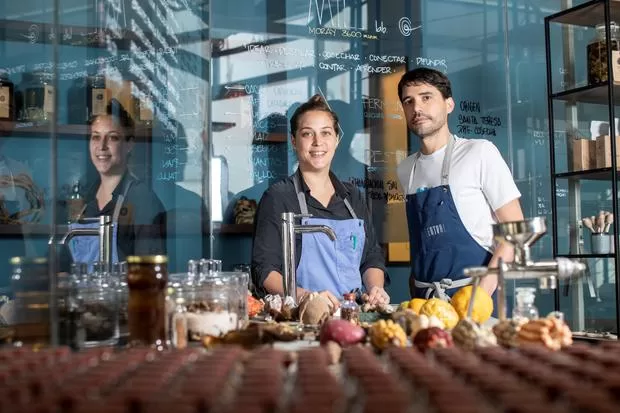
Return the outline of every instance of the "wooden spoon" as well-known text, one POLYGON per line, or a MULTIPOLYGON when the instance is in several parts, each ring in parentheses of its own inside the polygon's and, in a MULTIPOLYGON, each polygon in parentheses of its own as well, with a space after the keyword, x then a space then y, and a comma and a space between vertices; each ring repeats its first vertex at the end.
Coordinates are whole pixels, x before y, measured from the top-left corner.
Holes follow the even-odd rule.
POLYGON ((586 217, 582 219, 583 225, 587 228, 593 233, 595 232, 591 218, 587 217, 586 217))
POLYGON ((613 214, 611 212, 607 212, 605 218, 605 227, 604 231, 605 233, 609 232, 610 227, 614 220, 613 214))
POLYGON ((597 228, 599 233, 602 233, 604 229, 605 225, 605 213, 604 211, 600 211, 598 217, 597 215, 597 220, 596 224, 598 228, 597 228))

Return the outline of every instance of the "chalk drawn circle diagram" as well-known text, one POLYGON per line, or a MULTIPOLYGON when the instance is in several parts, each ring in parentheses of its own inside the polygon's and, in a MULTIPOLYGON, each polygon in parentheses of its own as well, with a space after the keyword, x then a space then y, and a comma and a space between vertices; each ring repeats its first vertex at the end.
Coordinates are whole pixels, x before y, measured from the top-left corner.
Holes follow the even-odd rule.
POLYGON ((398 27, 402 35, 406 37, 409 37, 413 31, 417 28, 413 28, 411 20, 407 17, 401 17, 398 23, 398 27))

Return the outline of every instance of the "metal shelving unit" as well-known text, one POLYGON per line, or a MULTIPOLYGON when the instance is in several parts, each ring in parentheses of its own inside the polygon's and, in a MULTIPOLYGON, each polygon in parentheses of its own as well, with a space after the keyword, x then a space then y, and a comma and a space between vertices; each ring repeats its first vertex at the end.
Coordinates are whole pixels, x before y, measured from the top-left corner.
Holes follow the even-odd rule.
MULTIPOLYGON (((618 251, 617 244, 613 254, 591 254, 583 251, 582 229, 580 224, 582 196, 582 182, 587 181, 608 181, 611 189, 611 200, 613 216, 618 218, 618 173, 612 172, 618 170, 616 157, 611 155, 611 167, 590 169, 579 171, 558 171, 556 163, 556 118, 553 106, 561 101, 565 109, 565 122, 568 128, 578 124, 580 114, 578 104, 606 105, 609 125, 614 125, 615 113, 615 106, 620 104, 620 85, 614 85, 612 71, 608 69, 608 81, 584 86, 575 83, 577 68, 576 62, 580 62, 579 50, 576 50, 574 32, 579 28, 592 28, 604 22, 606 26, 606 38, 610 39, 610 21, 620 22, 620 2, 612 0, 593 0, 573 7, 569 7, 545 18, 545 38, 547 69, 547 98, 549 118, 551 177, 553 224, 553 255, 558 257, 594 259, 598 262, 605 261, 602 265, 607 277, 615 281, 615 323, 616 335, 620 329, 620 278, 618 274, 618 251), (558 208, 557 183, 568 185, 569 253, 559 251, 558 208), (554 90, 554 53, 561 53, 563 60, 563 74, 571 80, 570 86, 562 90, 554 90), (561 51, 552 47, 551 27, 561 29, 561 51), (609 264, 613 261, 613 275, 609 264)), ((573 330, 585 331, 585 313, 584 284, 580 282, 569 285, 572 299, 572 312, 573 330)), ((616 154, 615 127, 610 127, 611 154, 616 154)), ((560 295, 569 287, 555 291, 555 309, 560 310, 560 295)), ((607 68, 613 67, 610 42, 607 42, 607 68)), ((611 232, 615 245, 618 239, 618 225, 614 225, 611 232)))

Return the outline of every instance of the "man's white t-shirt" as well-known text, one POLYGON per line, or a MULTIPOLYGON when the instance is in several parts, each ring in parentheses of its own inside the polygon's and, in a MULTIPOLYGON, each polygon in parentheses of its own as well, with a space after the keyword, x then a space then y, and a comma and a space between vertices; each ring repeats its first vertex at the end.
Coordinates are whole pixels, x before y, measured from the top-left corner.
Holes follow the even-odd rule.
MULTIPOLYGON (((495 145, 488 140, 480 139, 465 139, 456 137, 449 173, 449 186, 459 215, 466 229, 481 246, 492 253, 493 247, 492 225, 497 222, 494 211, 521 196, 512 176, 511 172, 495 145)), ((446 146, 429 155, 420 154, 416 162, 416 154, 411 155, 399 164, 397 171, 400 182, 406 194, 412 194, 441 185, 441 172, 446 146), (415 162, 417 163, 411 183, 410 176, 415 162)))

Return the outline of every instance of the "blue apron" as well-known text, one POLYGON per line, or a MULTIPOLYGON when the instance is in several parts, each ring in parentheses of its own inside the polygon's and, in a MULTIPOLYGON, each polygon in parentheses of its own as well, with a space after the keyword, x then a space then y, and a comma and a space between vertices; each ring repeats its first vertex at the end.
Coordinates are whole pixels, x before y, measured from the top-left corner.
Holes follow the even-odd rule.
MULTIPOLYGON (((99 256, 99 238, 96 236, 79 236, 71 239, 69 243, 69 248, 74 262, 87 263, 89 273, 93 271, 93 264, 103 258, 99 256)), ((124 200, 133 182, 133 178, 129 178, 126 182, 121 195, 118 196, 115 206, 112 218, 112 250, 111 254, 112 264, 119 262, 117 244, 118 220, 124 200)), ((79 228, 96 229, 100 228, 98 223, 87 223, 83 224, 75 223, 69 225, 69 229, 79 228)), ((81 217, 85 210, 85 205, 79 215, 81 217)))
MULTIPOLYGON (((353 219, 338 220, 317 218, 302 218, 302 225, 326 225, 332 228, 336 236, 336 241, 331 241, 325 233, 302 233, 302 241, 301 258, 296 271, 297 277, 297 286, 312 291, 319 291, 328 290, 337 297, 341 297, 345 294, 357 288, 362 289, 360 265, 365 244, 365 229, 363 220, 358 219, 348 200, 345 197, 344 202, 353 219)), ((306 198, 300 180, 300 172, 296 172, 294 176, 294 183, 300 208, 302 214, 308 214, 306 198)))
MULTIPOLYGON (((464 268, 475 266, 486 266, 493 255, 475 241, 464 225, 458 213, 449 185, 450 162, 452 157, 455 142, 455 138, 451 137, 447 145, 441 172, 441 185, 417 193, 406 195, 406 205, 410 242, 410 254, 412 266, 410 281, 410 292, 412 297, 427 298, 435 297, 449 301, 451 296, 461 287, 471 284, 471 278, 466 278, 463 273, 464 268)), ((412 186, 417 161, 421 155, 419 151, 414 160, 414 164, 409 176, 408 191, 412 186)))

